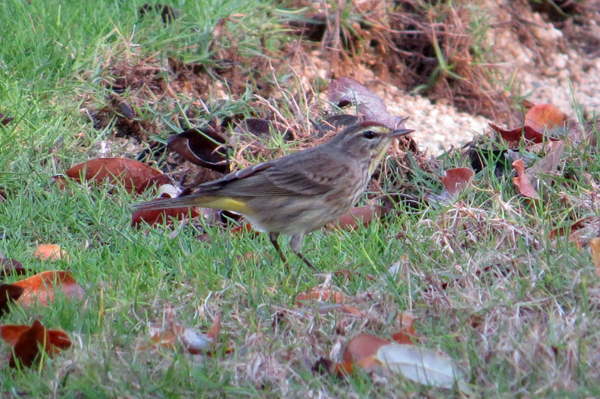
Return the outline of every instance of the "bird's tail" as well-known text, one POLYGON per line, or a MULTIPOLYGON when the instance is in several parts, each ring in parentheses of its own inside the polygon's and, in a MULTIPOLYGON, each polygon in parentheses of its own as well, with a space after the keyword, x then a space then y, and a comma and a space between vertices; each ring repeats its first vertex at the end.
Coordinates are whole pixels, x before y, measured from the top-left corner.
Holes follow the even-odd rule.
POLYGON ((133 205, 132 207, 137 211, 166 209, 182 207, 192 207, 194 206, 208 208, 221 209, 244 214, 250 213, 247 204, 247 202, 242 199, 204 194, 196 194, 175 198, 170 198, 158 199, 151 201, 133 205))

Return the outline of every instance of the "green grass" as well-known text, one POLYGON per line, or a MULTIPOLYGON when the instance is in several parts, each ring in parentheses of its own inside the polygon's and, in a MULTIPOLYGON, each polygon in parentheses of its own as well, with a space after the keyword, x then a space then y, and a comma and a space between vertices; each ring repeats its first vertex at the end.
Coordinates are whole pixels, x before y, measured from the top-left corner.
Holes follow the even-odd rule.
MULTIPOLYGON (((165 63, 168 56, 191 62, 214 62, 209 44, 218 20, 230 14, 241 14, 227 24, 232 39, 244 56, 256 56, 264 44, 275 53, 287 40, 269 1, 174 3, 183 13, 177 22, 165 27, 157 16, 138 21, 137 10, 143 3, 31 1, 0 3, 0 112, 16 118, 0 131, 0 187, 7 200, 0 204, 0 249, 5 257, 19 260, 34 273, 50 269, 71 270, 87 293, 82 303, 60 297, 51 306, 13 307, 2 324, 28 324, 38 318, 49 328, 66 330, 73 340, 73 348, 29 370, 10 370, 7 359, 0 362, 2 391, 5 397, 313 397, 394 397, 416 393, 431 397, 454 396, 452 392, 414 384, 398 378, 374 379, 361 372, 344 381, 311 373, 310 367, 321 356, 329 357, 333 347, 365 331, 385 338, 397 331, 396 314, 412 311, 423 345, 448 353, 466 370, 467 379, 483 397, 592 397, 600 395, 597 353, 600 345, 598 314, 600 292, 589 253, 560 238, 551 243, 547 233, 578 218, 598 214, 596 188, 581 177, 585 171, 596 185, 600 177, 599 154, 567 148, 561 177, 544 188, 544 201, 529 203, 518 196, 509 176, 497 179, 490 167, 477 174, 477 186, 466 190, 455 203, 415 211, 399 208, 391 217, 352 232, 318 230, 305 239, 304 252, 324 273, 315 275, 290 255, 292 271, 288 272, 264 235, 234 234, 198 220, 182 227, 174 239, 170 228, 131 229, 129 205, 144 200, 119 188, 73 184, 63 191, 49 181, 75 163, 97 157, 100 141, 111 142, 115 154, 135 157, 113 135, 113 126, 98 131, 80 110, 90 102, 105 105, 107 90, 101 83, 109 67, 128 59, 136 63, 148 55, 165 63), (163 348, 139 351, 150 340, 150 326, 166 322, 171 311, 180 324, 207 332, 216 314, 223 315, 221 343, 212 357, 183 354, 163 348), (332 276, 331 286, 350 296, 350 303, 365 313, 363 319, 340 313, 319 314, 317 305, 297 306, 295 296, 325 282, 326 274, 341 269, 357 271, 349 278, 332 276), (71 259, 52 263, 35 260, 32 254, 39 243, 60 243, 71 259), (387 269, 400 261, 400 275, 391 277, 387 269), (206 231, 210 244, 197 239, 206 231)), ((250 90, 227 101, 211 97, 210 107, 218 117, 241 112, 249 115, 256 103, 250 90)), ((171 116, 183 116, 193 100, 182 95, 169 115, 149 106, 145 118, 172 122, 171 116)), ((417 170, 412 184, 437 194, 443 190, 435 175, 417 170)), ((264 142, 276 156, 296 146, 276 138, 264 142)), ((462 158, 453 155, 442 161, 445 169, 464 165, 462 158)), ((297 79, 281 76, 286 88, 297 89, 297 79)), ((289 103, 278 108, 288 119, 295 113, 289 103)), ((9 355, 10 347, 0 342, 0 354, 9 355)))

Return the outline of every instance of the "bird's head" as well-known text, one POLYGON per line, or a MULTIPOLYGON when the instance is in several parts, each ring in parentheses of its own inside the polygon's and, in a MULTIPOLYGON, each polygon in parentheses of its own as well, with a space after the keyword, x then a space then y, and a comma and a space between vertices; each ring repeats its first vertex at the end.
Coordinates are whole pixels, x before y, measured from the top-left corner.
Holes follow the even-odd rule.
POLYGON ((369 162, 369 173, 372 174, 394 139, 410 133, 414 131, 409 129, 392 129, 380 123, 369 121, 365 121, 351 126, 347 128, 339 134, 329 143, 348 153, 354 158, 358 160, 364 160, 369 162))

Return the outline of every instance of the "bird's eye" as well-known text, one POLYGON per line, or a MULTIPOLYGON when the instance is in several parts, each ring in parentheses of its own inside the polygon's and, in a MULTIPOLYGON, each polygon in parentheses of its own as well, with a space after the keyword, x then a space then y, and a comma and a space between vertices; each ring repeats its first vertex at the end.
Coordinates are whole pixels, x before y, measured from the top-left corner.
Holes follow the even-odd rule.
POLYGON ((368 130, 363 133, 363 137, 365 137, 367 139, 371 139, 375 138, 376 134, 372 131, 368 130))

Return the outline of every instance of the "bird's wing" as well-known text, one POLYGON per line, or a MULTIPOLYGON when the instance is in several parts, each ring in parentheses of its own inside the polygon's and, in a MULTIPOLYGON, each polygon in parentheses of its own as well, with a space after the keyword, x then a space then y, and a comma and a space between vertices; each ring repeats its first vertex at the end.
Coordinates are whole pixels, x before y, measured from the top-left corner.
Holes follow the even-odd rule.
POLYGON ((331 155, 319 151, 310 153, 304 152, 290 155, 276 160, 267 162, 232 173, 217 181, 204 184, 198 187, 198 192, 223 196, 257 197, 266 196, 304 195, 323 195, 332 189, 332 182, 348 171, 348 166, 341 162, 329 161, 331 155))

